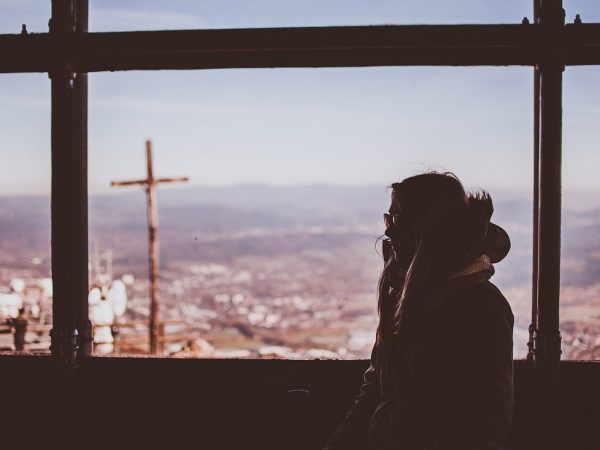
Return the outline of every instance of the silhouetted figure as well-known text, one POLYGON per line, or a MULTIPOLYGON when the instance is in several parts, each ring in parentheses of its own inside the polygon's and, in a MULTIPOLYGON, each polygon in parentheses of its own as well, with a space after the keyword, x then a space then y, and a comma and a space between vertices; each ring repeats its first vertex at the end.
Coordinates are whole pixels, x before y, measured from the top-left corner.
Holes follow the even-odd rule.
POLYGON ((24 308, 20 308, 17 317, 8 319, 8 323, 13 329, 14 346, 16 351, 23 351, 25 343, 25 336, 28 322, 24 308))
POLYGON ((513 409, 512 311, 501 293, 489 280, 495 271, 492 264, 503 259, 510 249, 510 241, 503 229, 489 222, 494 209, 488 193, 466 194, 459 180, 452 174, 428 173, 411 177, 392 185, 391 205, 384 218, 388 240, 384 242, 385 265, 379 281, 378 308, 380 318, 370 366, 364 376, 364 382, 353 406, 325 446, 326 450, 443 450, 497 450, 505 448, 511 425, 513 409))

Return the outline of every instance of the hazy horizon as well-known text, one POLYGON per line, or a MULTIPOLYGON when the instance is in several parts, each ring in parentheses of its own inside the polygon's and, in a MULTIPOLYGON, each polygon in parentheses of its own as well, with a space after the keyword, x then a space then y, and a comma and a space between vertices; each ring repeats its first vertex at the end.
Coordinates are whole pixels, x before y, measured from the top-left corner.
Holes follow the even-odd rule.
MULTIPOLYGON (((192 182, 184 184, 172 184, 160 185, 158 189, 159 201, 163 194, 173 191, 188 191, 196 189, 215 190, 213 191, 249 188, 293 189, 312 188, 335 189, 372 189, 380 190, 385 199, 389 198, 389 183, 350 184, 334 183, 299 183, 295 184, 253 183, 212 184, 212 185, 197 183, 192 182)), ((600 190, 586 189, 568 189, 563 191, 563 209, 578 211, 600 209, 600 190)), ((532 189, 520 189, 500 188, 492 186, 476 186, 465 184, 466 191, 484 190, 490 193, 495 203, 520 201, 532 203, 533 195, 532 189)), ((117 188, 110 186, 102 190, 88 191, 89 197, 118 197, 132 195, 143 192, 140 186, 121 187, 117 188)), ((50 201, 50 189, 46 192, 30 192, 10 193, 0 192, 0 198, 8 199, 29 198, 46 198, 50 201)))

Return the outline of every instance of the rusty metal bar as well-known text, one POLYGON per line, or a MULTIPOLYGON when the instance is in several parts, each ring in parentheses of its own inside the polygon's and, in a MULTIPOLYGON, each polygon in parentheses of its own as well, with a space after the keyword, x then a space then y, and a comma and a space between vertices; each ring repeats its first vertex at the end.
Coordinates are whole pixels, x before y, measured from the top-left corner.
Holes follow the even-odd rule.
POLYGON ((75 71, 85 72, 131 70, 302 67, 346 67, 428 65, 449 66, 490 65, 534 65, 541 62, 540 53, 552 43, 559 40, 564 50, 565 63, 569 65, 600 64, 600 24, 581 24, 550 28, 535 24, 509 25, 424 25, 291 28, 120 32, 105 33, 61 34, 0 35, 0 72, 49 72, 62 59, 69 58, 75 71))
MULTIPOLYGON (((561 51, 546 52, 540 71, 540 134, 538 240, 538 257, 537 316, 533 360, 542 384, 552 391, 558 387, 561 347, 561 341, 559 327, 560 260, 561 230, 561 170, 562 148, 562 73, 564 68, 561 51)), ((564 23, 564 11, 562 7, 562 0, 540 0, 540 24, 551 29, 561 27, 564 23)))
POLYGON ((153 170, 152 149, 152 144, 151 140, 146 140, 146 147, 147 178, 140 180, 112 181, 110 186, 122 186, 141 185, 144 189, 146 194, 147 204, 149 278, 150 284, 149 294, 150 300, 150 309, 148 329, 149 329, 149 353, 154 355, 162 354, 163 348, 160 344, 161 325, 164 330, 164 322, 160 321, 159 316, 159 305, 160 301, 159 284, 159 253, 158 230, 158 218, 156 200, 156 186, 161 183, 186 182, 190 179, 186 177, 155 178, 153 170))
POLYGON ((185 176, 181 177, 177 177, 159 178, 154 180, 156 184, 166 183, 177 182, 185 182, 189 181, 189 177, 185 176))
POLYGON ((155 193, 155 181, 153 172, 152 145, 151 141, 147 139, 146 144, 147 176, 146 192, 147 202, 147 214, 149 246, 149 268, 150 290, 150 306, 149 329, 150 354, 159 354, 159 344, 160 326, 158 316, 159 295, 158 286, 159 268, 158 264, 159 258, 158 233, 157 234, 158 220, 155 193))
MULTIPOLYGON (((75 144, 77 160, 75 164, 77 191, 78 198, 76 200, 78 227, 75 237, 78 251, 78 262, 88 261, 88 170, 87 166, 88 150, 88 73, 77 72, 74 82, 75 119, 75 144)), ((93 331, 91 322, 89 318, 88 293, 89 289, 88 282, 88 263, 78 265, 76 278, 78 283, 77 289, 76 308, 77 327, 79 335, 79 357, 84 357, 92 354, 93 342, 93 331)), ((79 36, 88 32, 88 0, 75 0, 75 14, 76 22, 75 33, 79 36)))
POLYGON ((144 186, 147 184, 147 179, 136 179, 138 180, 118 181, 113 181, 110 183, 110 187, 139 185, 144 186))
MULTIPOLYGON (((51 331, 51 351, 56 365, 60 372, 69 372, 77 366, 79 352, 85 353, 89 351, 91 328, 87 315, 88 276, 87 205, 87 78, 70 70, 68 58, 55 61, 54 70, 50 71, 52 104, 51 129, 52 170, 51 195, 51 215, 52 221, 51 240, 53 291, 53 327, 51 331)), ((87 0, 53 0, 52 5, 52 18, 50 22, 50 34, 58 37, 85 31, 87 27, 87 0)))
MULTIPOLYGON (((533 108, 534 112, 533 131, 533 212, 532 219, 533 223, 532 244, 532 291, 531 322, 529 326, 529 335, 527 361, 533 361, 534 357, 534 344, 537 327, 538 277, 538 233, 539 195, 539 162, 540 154, 539 150, 540 136, 540 75, 539 68, 536 64, 534 68, 533 87, 533 108)), ((533 0, 533 15, 535 24, 539 23, 539 18, 540 0, 533 0)))

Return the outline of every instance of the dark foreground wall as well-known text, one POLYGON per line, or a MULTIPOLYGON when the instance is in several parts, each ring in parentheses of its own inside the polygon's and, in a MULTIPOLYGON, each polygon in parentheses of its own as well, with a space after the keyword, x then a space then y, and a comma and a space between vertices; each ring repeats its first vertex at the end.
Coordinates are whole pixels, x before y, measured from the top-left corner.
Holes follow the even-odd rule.
MULTIPOLYGON (((349 407, 360 383, 368 361, 201 360, 134 358, 91 358, 82 365, 77 379, 67 383, 54 377, 49 356, 0 356, 0 379, 2 395, 0 399, 0 449, 211 449, 317 449, 349 407)), ((515 450, 540 448, 583 449, 600 449, 600 363, 566 362, 562 365, 561 391, 556 401, 538 397, 527 363, 516 361, 516 414, 512 445, 515 450), (536 407, 540 401, 546 401, 542 408, 536 407)))

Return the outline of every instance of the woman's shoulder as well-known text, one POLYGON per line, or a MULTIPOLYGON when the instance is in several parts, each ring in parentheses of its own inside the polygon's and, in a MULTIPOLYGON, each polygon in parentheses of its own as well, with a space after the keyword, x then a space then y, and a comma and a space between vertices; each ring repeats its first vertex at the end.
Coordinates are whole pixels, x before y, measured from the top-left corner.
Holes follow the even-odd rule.
POLYGON ((489 281, 485 281, 476 285, 463 288, 450 293, 451 299, 449 299, 453 309, 460 314, 475 320, 487 322, 491 321, 495 322, 500 321, 507 323, 512 327, 514 323, 514 317, 509 303, 500 290, 494 284, 489 281))

